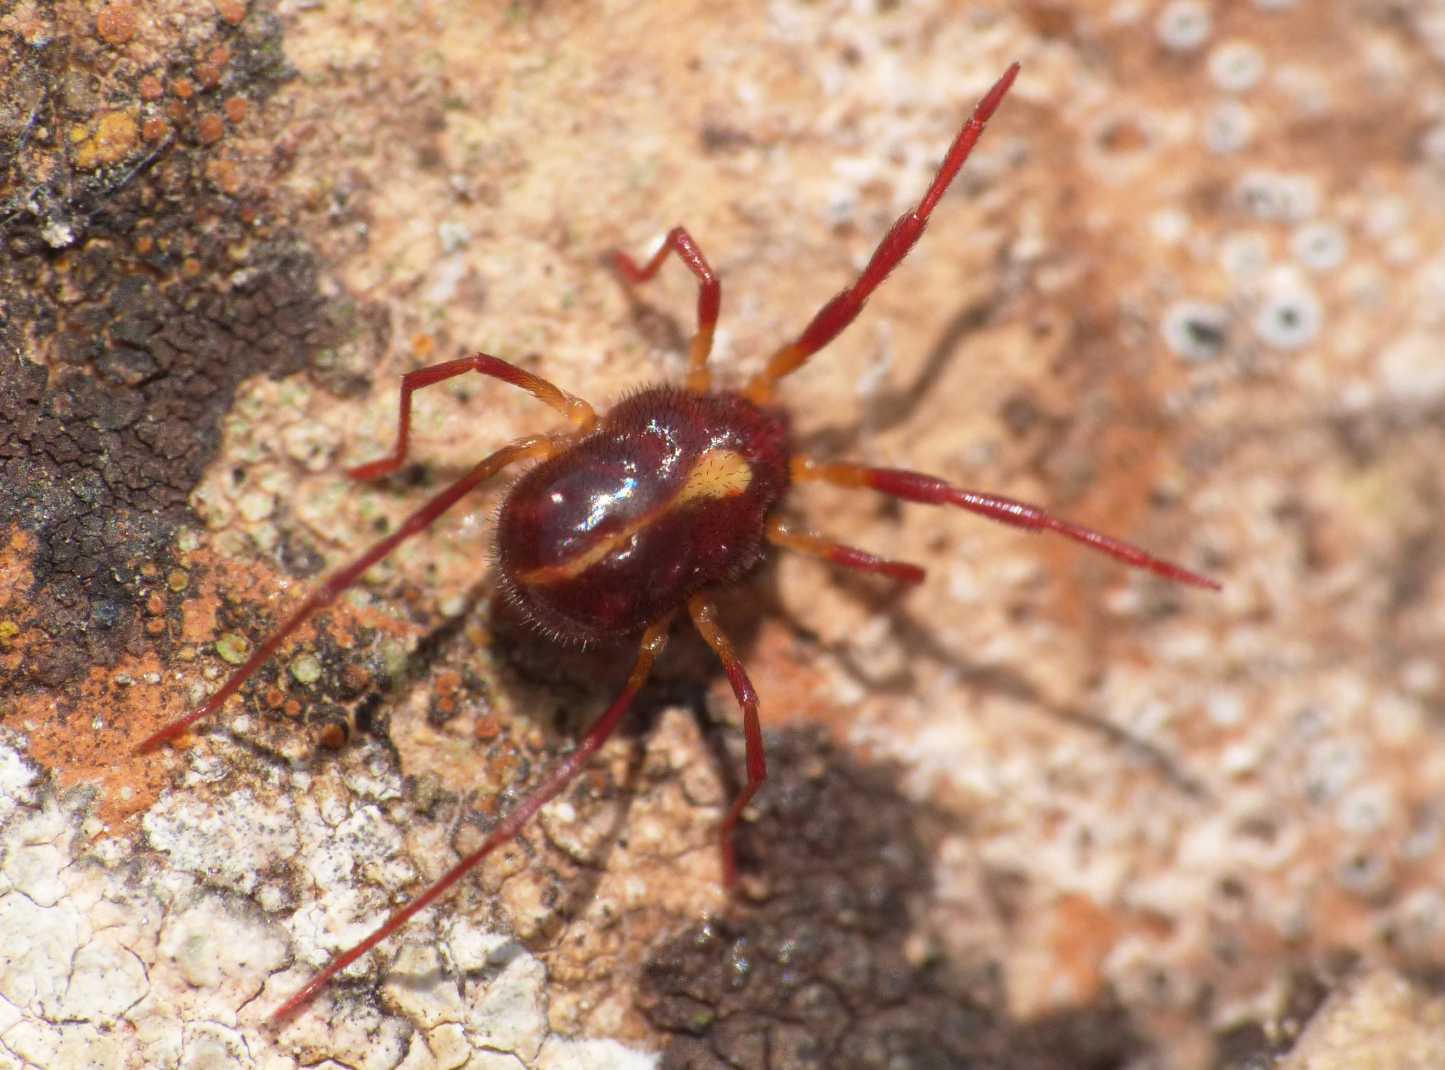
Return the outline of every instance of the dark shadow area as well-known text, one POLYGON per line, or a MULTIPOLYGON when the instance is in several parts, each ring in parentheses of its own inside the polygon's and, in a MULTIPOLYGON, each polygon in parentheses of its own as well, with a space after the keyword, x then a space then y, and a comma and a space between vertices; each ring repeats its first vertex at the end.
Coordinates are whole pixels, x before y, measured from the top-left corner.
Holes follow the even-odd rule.
POLYGON ((643 972, 640 1006, 653 1025, 672 1037, 661 1062, 669 1070, 943 1070, 986 1067, 1001 1070, 1107 1070, 1125 1066, 1145 1050, 1125 1012, 1112 1003, 1024 1024, 1007 1019, 995 978, 910 951, 910 939, 931 895, 929 815, 897 792, 890 770, 856 764, 819 731, 772 732, 768 739, 770 780, 755 801, 758 819, 744 827, 739 844, 750 861, 749 899, 738 899, 724 915, 681 931, 654 950, 643 972))
MULTIPOLYGON (((954 313, 929 349, 926 357, 909 383, 880 390, 868 400, 866 420, 844 425, 819 428, 801 437, 797 445, 800 453, 825 459, 843 459, 866 438, 908 423, 925 397, 934 390, 958 356, 969 336, 983 329, 997 317, 1002 297, 996 292, 965 306, 954 313)), ((826 360, 826 350, 813 359, 826 360)))

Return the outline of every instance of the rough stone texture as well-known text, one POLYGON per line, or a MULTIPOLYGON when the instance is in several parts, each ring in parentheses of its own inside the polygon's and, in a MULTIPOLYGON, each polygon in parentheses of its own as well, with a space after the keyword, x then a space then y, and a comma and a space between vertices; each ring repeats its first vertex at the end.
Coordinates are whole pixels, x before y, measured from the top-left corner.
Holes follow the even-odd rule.
POLYGON ((1280 1070, 1428 1070, 1439 1066, 1445 1047, 1445 997, 1430 993, 1385 970, 1377 970, 1355 977, 1332 996, 1315 1017, 1289 1056, 1280 1063, 1280 1070))
POLYGON ((911 1065, 1255 1067, 1283 1052, 1350 967, 1430 975, 1445 965, 1445 679, 1441 678, 1445 241, 1445 14, 1429 3, 984 2, 538 5, 134 4, 20 3, 0 13, 0 465, 1 931, 0 1066, 698 1066, 911 1065), (1221 596, 1170 588, 1064 544, 922 509, 811 488, 793 506, 832 535, 930 566, 930 582, 905 596, 787 557, 724 604, 772 727, 774 790, 759 800, 743 899, 721 897, 712 830, 739 769, 731 698, 702 645, 678 638, 626 737, 522 840, 278 1035, 261 1025, 268 1009, 474 841, 617 688, 622 652, 559 653, 525 636, 491 604, 486 538, 501 482, 407 546, 314 624, 190 750, 136 757, 132 743, 203 696, 323 570, 354 554, 487 449, 553 425, 549 412, 499 383, 459 381, 423 396, 412 471, 361 489, 339 471, 388 447, 401 371, 484 347, 599 403, 683 366, 694 288, 677 264, 632 299, 598 263, 609 247, 648 251, 672 223, 686 222, 725 282, 718 373, 745 376, 855 272, 889 222, 915 198, 968 106, 1015 57, 1025 72, 923 242, 853 329, 784 389, 808 449, 915 468, 1044 504, 1219 576, 1221 596), (848 963, 880 980, 874 1001, 848 963))

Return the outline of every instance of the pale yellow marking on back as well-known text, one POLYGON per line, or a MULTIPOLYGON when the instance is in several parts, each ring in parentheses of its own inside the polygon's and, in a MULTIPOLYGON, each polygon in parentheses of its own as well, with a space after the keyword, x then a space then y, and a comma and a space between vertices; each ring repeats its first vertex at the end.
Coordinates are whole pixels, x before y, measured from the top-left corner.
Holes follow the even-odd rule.
POLYGON ((740 495, 748 489, 752 479, 752 470, 747 460, 734 450, 714 449, 703 453, 688 475, 683 487, 669 507, 688 504, 700 500, 719 499, 740 495))
POLYGON ((672 509, 697 502, 733 497, 744 493, 752 482, 752 469, 746 459, 734 450, 715 449, 704 452, 690 471, 681 489, 671 500, 564 562, 538 567, 520 574, 517 579, 524 584, 545 585, 575 578, 605 558, 672 509))

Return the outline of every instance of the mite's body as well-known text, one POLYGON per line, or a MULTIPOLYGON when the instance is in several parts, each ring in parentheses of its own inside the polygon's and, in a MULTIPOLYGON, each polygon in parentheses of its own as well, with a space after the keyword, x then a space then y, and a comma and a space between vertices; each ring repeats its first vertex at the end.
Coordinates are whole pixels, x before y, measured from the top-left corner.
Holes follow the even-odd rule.
POLYGON ((561 639, 592 642, 635 633, 703 589, 736 582, 763 557, 768 515, 789 486, 790 443, 786 413, 759 406, 737 393, 697 393, 661 385, 633 394, 602 416, 595 430, 558 456, 537 465, 520 478, 501 509, 496 536, 503 593, 544 630, 561 639))

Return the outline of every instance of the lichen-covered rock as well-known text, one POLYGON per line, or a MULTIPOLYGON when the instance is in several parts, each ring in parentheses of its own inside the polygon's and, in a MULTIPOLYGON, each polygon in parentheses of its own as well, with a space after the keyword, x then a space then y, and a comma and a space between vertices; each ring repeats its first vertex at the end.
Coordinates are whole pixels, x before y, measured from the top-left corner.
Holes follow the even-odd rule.
POLYGON ((808 1065, 844 1031, 856 1064, 987 1055, 999 1066, 1116 1065, 1133 1058, 1183 1070, 1284 1052, 1346 963, 1427 976, 1445 966, 1442 509, 1445 303, 1445 34, 1431 4, 995 2, 554 5, 20 2, 0 11, 0 950, 0 1065, 547 1067, 808 1065), (723 382, 743 378, 851 277, 891 221, 917 197, 965 111, 1012 59, 1024 72, 920 245, 846 335, 781 392, 809 452, 910 467, 1043 504, 1211 573, 1222 595, 1170 589, 1050 539, 817 487, 794 503, 830 535, 929 567, 929 582, 903 596, 786 556, 723 602, 773 732, 772 776, 746 837, 745 898, 719 892, 714 829, 739 772, 732 701, 705 647, 676 641, 626 735, 516 843, 277 1034, 262 1025, 267 1010, 473 844, 617 688, 615 651, 561 652, 520 632, 490 600, 488 530, 506 485, 484 488, 315 621, 187 751, 136 756, 133 743, 204 696, 321 574, 394 527, 429 490, 510 437, 550 429, 550 413, 497 383, 457 381, 418 400, 414 468, 389 484, 356 487, 341 471, 390 444, 401 372, 480 348, 519 362, 598 404, 683 368, 696 288, 680 268, 630 297, 600 263, 611 247, 647 252, 671 224, 686 223, 724 282, 715 365, 723 382), (737 940, 769 949, 736 992, 723 985, 737 940))

